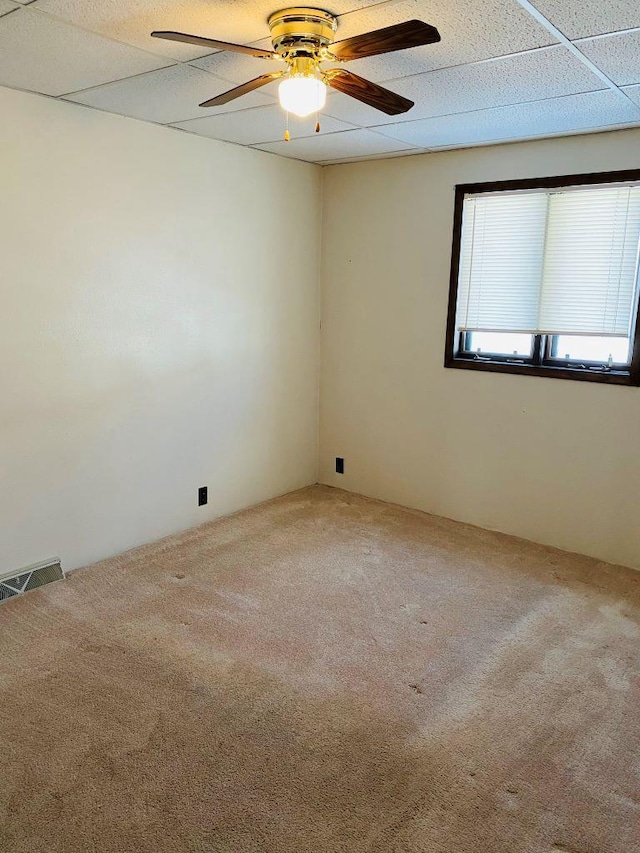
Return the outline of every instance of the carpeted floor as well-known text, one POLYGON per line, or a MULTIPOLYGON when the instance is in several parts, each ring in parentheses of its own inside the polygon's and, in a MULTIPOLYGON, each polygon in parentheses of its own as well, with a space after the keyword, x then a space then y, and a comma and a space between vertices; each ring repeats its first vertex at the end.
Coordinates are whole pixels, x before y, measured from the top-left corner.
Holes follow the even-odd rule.
POLYGON ((322 487, 313 487, 71 574, 68 579, 0 605, 0 850, 4 853, 174 853, 625 853, 640 851, 640 573, 322 487))

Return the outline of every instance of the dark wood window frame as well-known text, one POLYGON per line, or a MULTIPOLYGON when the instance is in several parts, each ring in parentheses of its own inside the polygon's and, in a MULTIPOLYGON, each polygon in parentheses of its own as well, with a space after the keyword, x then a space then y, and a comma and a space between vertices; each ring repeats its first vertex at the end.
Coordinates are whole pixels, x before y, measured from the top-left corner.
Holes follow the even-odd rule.
POLYGON ((452 368, 607 383, 640 387, 640 306, 636 311, 635 323, 632 332, 632 358, 628 368, 602 367, 590 363, 564 361, 560 366, 551 356, 553 345, 552 336, 534 335, 531 356, 505 356, 488 354, 484 357, 477 358, 474 354, 463 351, 463 337, 466 333, 456 331, 456 313, 464 197, 471 194, 532 189, 551 189, 571 186, 636 181, 640 181, 640 170, 619 171, 568 175, 564 176, 455 185, 454 221, 448 312, 444 366, 452 368))

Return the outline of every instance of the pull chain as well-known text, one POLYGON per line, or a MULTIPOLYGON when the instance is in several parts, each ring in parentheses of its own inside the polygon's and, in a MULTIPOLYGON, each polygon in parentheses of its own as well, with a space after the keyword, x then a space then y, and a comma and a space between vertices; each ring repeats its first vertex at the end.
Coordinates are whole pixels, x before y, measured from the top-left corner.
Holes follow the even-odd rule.
POLYGON ((286 124, 284 136, 284 141, 289 143, 290 139, 289 124, 289 115, 288 111, 284 114, 286 114, 286 124))
POLYGON ((319 91, 317 97, 316 119, 315 129, 315 133, 319 133, 320 131, 319 114, 319 106, 320 96, 319 91))

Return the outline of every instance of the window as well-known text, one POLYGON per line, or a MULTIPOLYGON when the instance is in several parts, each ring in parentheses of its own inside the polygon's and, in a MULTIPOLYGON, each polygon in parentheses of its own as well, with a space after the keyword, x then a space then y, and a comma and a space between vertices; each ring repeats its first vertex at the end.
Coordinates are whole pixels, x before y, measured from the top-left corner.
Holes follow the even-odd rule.
POLYGON ((445 366, 634 385, 640 385, 640 326, 638 319, 640 228, 640 171, 457 186, 445 366))

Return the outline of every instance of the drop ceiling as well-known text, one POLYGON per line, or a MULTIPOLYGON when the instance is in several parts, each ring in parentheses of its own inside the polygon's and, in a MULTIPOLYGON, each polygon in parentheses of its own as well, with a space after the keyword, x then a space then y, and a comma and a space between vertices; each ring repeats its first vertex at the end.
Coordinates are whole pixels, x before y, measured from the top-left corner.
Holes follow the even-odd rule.
POLYGON ((178 30, 234 42, 269 47, 267 17, 287 3, 265 0, 0 0, 0 85, 30 91, 208 137, 316 163, 325 164, 640 125, 640 3, 636 0, 455 0, 340 0, 316 4, 339 17, 338 39, 416 18, 437 26, 443 39, 437 44, 350 62, 349 69, 416 101, 412 110, 400 116, 388 116, 337 92, 329 93, 319 135, 314 132, 315 118, 290 120, 291 142, 284 142, 285 115, 277 103, 277 83, 215 109, 202 109, 197 104, 273 68, 267 61, 153 39, 148 35, 153 29, 178 30))

